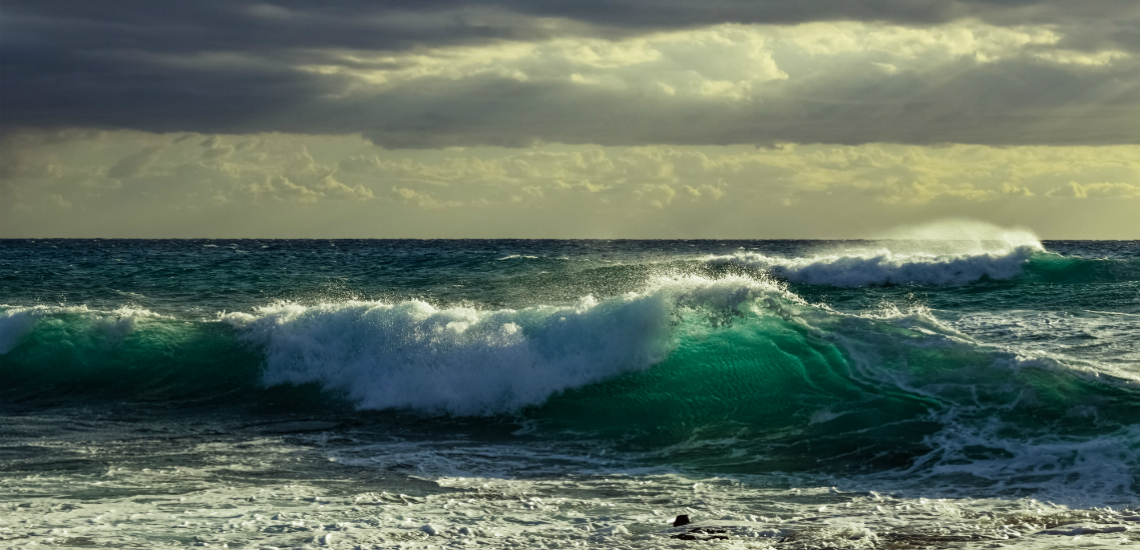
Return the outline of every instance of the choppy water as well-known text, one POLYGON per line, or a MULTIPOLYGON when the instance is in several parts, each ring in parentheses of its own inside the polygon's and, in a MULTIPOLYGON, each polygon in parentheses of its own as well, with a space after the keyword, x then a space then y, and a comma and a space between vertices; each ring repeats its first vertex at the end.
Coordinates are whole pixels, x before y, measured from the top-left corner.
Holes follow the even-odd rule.
POLYGON ((148 547, 179 543, 241 547, 474 545, 535 548, 601 544, 640 549, 692 545, 668 522, 685 513, 706 530, 687 535, 730 547, 827 548, 981 547, 995 542, 1046 548, 1077 537, 1092 545, 1135 544, 1140 467, 1140 242, 1039 242, 1023 232, 879 241, 560 241, 0 240, 0 511, 0 545, 148 547))

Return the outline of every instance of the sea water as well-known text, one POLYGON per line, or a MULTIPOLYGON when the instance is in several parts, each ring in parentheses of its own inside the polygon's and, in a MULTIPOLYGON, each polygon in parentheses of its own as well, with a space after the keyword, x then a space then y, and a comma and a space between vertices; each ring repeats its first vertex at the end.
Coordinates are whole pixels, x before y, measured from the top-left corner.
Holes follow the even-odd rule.
POLYGON ((1027 548, 1140 546, 1140 242, 1040 241, 1024 232, 965 225, 871 241, 188 240, 0 240, 0 547, 449 548, 1027 548), (673 527, 682 513, 693 523, 673 527))

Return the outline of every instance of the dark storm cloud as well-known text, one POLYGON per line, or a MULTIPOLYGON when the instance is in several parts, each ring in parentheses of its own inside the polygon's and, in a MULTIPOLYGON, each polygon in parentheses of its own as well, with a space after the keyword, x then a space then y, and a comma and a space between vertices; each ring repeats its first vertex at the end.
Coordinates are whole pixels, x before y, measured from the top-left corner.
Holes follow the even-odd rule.
POLYGON ((490 38, 524 39, 541 37, 556 32, 520 15, 581 21, 617 32, 621 30, 670 29, 723 23, 782 24, 838 20, 879 21, 906 24, 931 24, 971 17, 1002 24, 1074 24, 1084 22, 1110 24, 1140 18, 1140 7, 1132 0, 1101 0, 1094 2, 1074 2, 1067 0, 677 0, 408 0, 329 0, 317 3, 306 0, 204 0, 190 2, 52 0, 8 1, 3 6, 5 28, 34 32, 64 43, 170 51, 210 49, 270 49, 303 47, 341 47, 379 49, 459 43, 490 38))
MULTIPOLYGON (((921 27, 969 17, 999 25, 1050 24, 1065 36, 1059 46, 1089 52, 1110 49, 1140 52, 1140 7, 1132 0, 1090 2, 1013 0, 965 1, 894 0, 512 1, 463 2, 446 0, 390 1, 206 1, 189 2, 44 0, 0 3, 0 124, 6 127, 84 126, 155 131, 361 133, 384 146, 429 147, 484 144, 521 145, 537 141, 610 144, 828 142, 1123 143, 1137 143, 1137 66, 1125 59, 1113 70, 1089 70, 1016 60, 964 68, 931 77, 904 73, 875 79, 819 77, 770 84, 774 93, 760 101, 730 104, 698 98, 678 99, 620 90, 573 87, 547 81, 521 82, 487 75, 460 79, 427 78, 405 85, 347 93, 356 83, 351 76, 298 71, 297 66, 330 63, 330 50, 400 53, 436 47, 536 41, 562 36, 627 37, 649 32, 725 23, 791 24, 827 20, 879 21, 921 27)), ((400 61, 340 58, 334 64, 349 69, 398 69, 400 61)))
POLYGON ((1119 94, 1120 81, 1113 75, 1087 75, 1077 82, 1068 71, 1045 67, 1001 63, 942 81, 933 82, 905 75, 872 85, 802 90, 791 81, 777 84, 787 89, 782 99, 731 107, 712 101, 679 102, 613 92, 571 90, 561 86, 490 80, 468 82, 465 86, 441 85, 433 90, 421 88, 418 94, 379 95, 329 110, 311 124, 329 131, 351 124, 380 146, 413 148, 473 145, 525 146, 544 141, 614 145, 657 143, 694 145, 771 144, 779 142, 859 144, 875 141, 920 144, 952 143, 1074 145, 1138 143, 1136 107, 1140 104, 1140 80, 1136 78, 1119 94), (337 120, 337 112, 349 113, 344 120, 337 120))

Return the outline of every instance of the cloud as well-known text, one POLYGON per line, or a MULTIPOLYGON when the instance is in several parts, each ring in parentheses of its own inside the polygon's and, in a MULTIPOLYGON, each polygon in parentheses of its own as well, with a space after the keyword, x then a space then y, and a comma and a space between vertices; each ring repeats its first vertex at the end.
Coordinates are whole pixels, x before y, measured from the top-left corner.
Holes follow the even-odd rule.
POLYGON ((300 70, 318 75, 344 77, 349 83, 341 93, 342 97, 388 91, 425 82, 429 85, 475 79, 507 80, 522 83, 543 83, 567 86, 597 86, 605 89, 634 90, 647 94, 668 88, 670 95, 718 97, 734 100, 751 99, 750 90, 757 83, 788 78, 776 65, 765 45, 766 36, 755 29, 728 25, 713 28, 652 34, 619 40, 608 40, 585 37, 561 38, 540 42, 520 43, 514 42, 475 47, 449 47, 400 53, 330 52, 324 63, 300 66, 300 70))
MULTIPOLYGON (((440 201, 433 197, 429 192, 417 191, 404 187, 393 187, 391 191, 396 196, 403 200, 403 202, 417 205, 421 208, 433 210, 465 206, 463 202, 454 200, 448 201, 440 201)), ((477 202, 486 202, 485 199, 477 199, 477 202)))
POLYGON ((53 204, 61 208, 71 208, 73 205, 62 197, 62 195, 58 193, 55 193, 48 196, 48 197, 53 204))
POLYGON ((107 170, 107 175, 112 178, 119 179, 124 179, 138 176, 143 174, 146 169, 151 166, 158 157, 161 150, 159 147, 147 147, 140 151, 133 153, 122 158, 107 170))
POLYGON ((362 182, 345 182, 337 172, 337 165, 320 163, 309 152, 305 143, 280 136, 236 136, 164 135, 133 132, 91 132, 66 130, 57 132, 35 131, 8 133, 0 142, 0 166, 10 193, 16 194, 39 188, 55 191, 55 204, 87 202, 96 197, 131 196, 135 200, 150 196, 153 200, 186 203, 186 196, 210 196, 215 204, 250 201, 264 204, 279 201, 313 204, 324 201, 366 201, 375 199, 373 191, 362 182))
MULTIPOLYGON (((244 189, 251 199, 258 202, 269 200, 286 200, 303 203, 315 203, 322 200, 333 199, 360 201, 374 199, 373 191, 360 185, 351 187, 334 179, 331 175, 321 178, 314 184, 307 186, 294 183, 284 175, 275 175, 267 175, 260 181, 250 182, 244 185, 244 189)), ((214 193, 214 201, 229 202, 230 197, 222 193, 214 193)))
POLYGON ((306 186, 293 183, 287 177, 280 175, 267 176, 260 182, 255 181, 246 185, 246 190, 254 201, 269 200, 291 200, 304 203, 316 203, 320 195, 306 186))
POLYGON ((703 184, 697 187, 686 185, 682 188, 692 197, 694 201, 704 196, 710 197, 714 200, 718 200, 726 194, 724 190, 715 186, 707 184, 703 184))
POLYGON ((430 237, 478 236, 497 237, 844 237, 838 228, 906 223, 919 217, 970 216, 1001 220, 1022 214, 1016 223, 1031 224, 1047 219, 1049 226, 1072 229, 1061 237, 1119 238, 1140 233, 1133 211, 1140 194, 1140 145, 1094 147, 864 144, 781 144, 773 147, 668 145, 628 147, 548 144, 539 147, 394 150, 379 148, 359 136, 284 134, 251 135, 25 130, 0 136, 0 164, 6 175, 0 186, 0 229, 5 235, 194 236, 301 236, 310 235, 430 237), (112 169, 123 164, 139 167, 125 179, 113 178, 112 169))
POLYGON ((1070 197, 1080 199, 1128 199, 1140 197, 1140 185, 1124 183, 1094 183, 1082 184, 1075 182, 1069 182, 1068 186, 1054 189, 1045 194, 1050 197, 1070 197))
POLYGON ((675 189, 669 185, 663 184, 642 184, 639 189, 633 193, 639 198, 658 208, 664 208, 669 205, 677 194, 675 189))
MULTIPOLYGON (((641 0, 559 2, 498 0, 493 2, 333 0, 317 4, 295 0, 264 2, 205 0, 175 7, 131 3, 95 6, 74 0, 6 3, 0 36, 0 91, 3 129, 90 127, 158 132, 360 134, 384 147, 527 146, 537 143, 597 144, 618 146, 825 143, 1127 144, 1140 142, 1140 16, 1131 2, 1115 1, 1075 3, 1058 0, 889 0, 850 2, 845 0, 668 2, 647 8, 641 0)), ((203 159, 228 158, 230 150, 204 144, 203 159)))
POLYGON ((368 200, 374 198, 373 192, 362 185, 350 186, 335 180, 331 174, 320 179, 316 187, 322 195, 347 200, 368 200))
POLYGON ((1031 197, 1037 195, 1027 187, 1007 182, 1003 182, 1001 186, 1001 193, 1004 195, 1012 196, 1031 197))
POLYGON ((547 146, 524 149, 489 148, 415 151, 379 149, 358 136, 317 136, 270 134, 251 136, 218 135, 189 137, 184 134, 108 133, 32 131, 9 135, 0 145, 0 166, 7 166, 5 184, 10 193, 57 193, 72 203, 90 202, 93 197, 135 196, 185 203, 187 193, 201 197, 203 209, 215 203, 255 202, 266 206, 280 201, 309 204, 336 202, 398 201, 430 209, 489 202, 534 204, 574 196, 602 203, 677 208, 693 204, 711 204, 731 195, 735 200, 763 196, 798 202, 809 196, 849 190, 884 204, 919 205, 950 201, 980 202, 1045 195, 1078 197, 1127 196, 1140 181, 1140 148, 1136 146, 1092 147, 996 147, 965 145, 930 147, 883 144, 843 145, 785 145, 761 149, 745 146, 547 146), (374 189, 390 190, 379 197, 374 189))

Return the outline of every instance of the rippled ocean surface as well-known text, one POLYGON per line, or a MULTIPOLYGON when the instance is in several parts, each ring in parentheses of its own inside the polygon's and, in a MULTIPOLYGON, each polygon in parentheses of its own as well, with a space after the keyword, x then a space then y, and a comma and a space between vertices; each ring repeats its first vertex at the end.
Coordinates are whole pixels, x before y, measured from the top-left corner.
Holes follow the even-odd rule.
POLYGON ((984 548, 994 544, 1030 548, 1140 545, 1140 241, 1040 241, 1020 231, 871 241, 201 240, 0 240, 0 547, 49 546, 140 548, 176 545, 297 548, 550 547, 684 548, 705 543, 727 548, 984 548), (694 523, 672 527, 682 513, 694 523))

